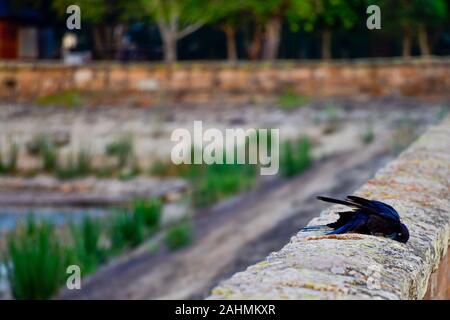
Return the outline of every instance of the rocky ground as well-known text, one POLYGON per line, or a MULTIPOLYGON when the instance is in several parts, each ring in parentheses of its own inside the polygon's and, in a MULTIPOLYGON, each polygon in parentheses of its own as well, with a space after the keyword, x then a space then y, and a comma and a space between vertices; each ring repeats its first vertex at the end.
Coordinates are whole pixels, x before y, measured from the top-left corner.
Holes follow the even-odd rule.
MULTIPOLYGON (((155 161, 167 161, 174 143, 169 138, 175 128, 185 128, 192 131, 194 120, 202 120, 204 128, 213 127, 220 129, 231 128, 279 128, 281 139, 285 139, 305 135, 312 140, 314 157, 318 159, 343 152, 354 150, 364 144, 366 139, 370 139, 387 130, 396 129, 389 144, 391 148, 401 150, 422 127, 435 120, 443 110, 443 103, 429 103, 413 100, 393 98, 385 98, 376 100, 354 100, 350 101, 330 100, 308 102, 297 108, 283 108, 275 106, 253 105, 236 107, 230 106, 212 106, 208 107, 188 106, 156 107, 144 109, 134 108, 110 108, 106 107, 71 109, 56 106, 52 107, 17 105, 0 105, 0 155, 7 157, 12 142, 18 146, 19 155, 17 164, 20 177, 10 178, 0 175, 0 206, 24 201, 23 196, 35 190, 40 190, 39 198, 46 199, 45 193, 47 189, 53 193, 64 194, 61 198, 72 202, 76 200, 66 196, 84 190, 99 197, 99 203, 114 194, 113 201, 133 194, 132 190, 143 190, 154 189, 155 184, 161 185, 159 181, 153 179, 122 183, 110 180, 101 184, 94 179, 80 180, 59 184, 46 177, 38 176, 42 160, 31 152, 30 148, 38 137, 46 137, 56 143, 62 162, 81 149, 88 150, 93 163, 100 169, 113 161, 106 154, 107 145, 124 137, 130 137, 137 160, 144 175, 148 175, 155 161)), ((179 189, 180 183, 167 181, 162 189, 168 192, 179 189)), ((85 201, 80 196, 80 205, 85 201)))
POLYGON ((39 159, 31 155, 28 149, 37 136, 47 136, 57 144, 63 157, 82 148, 89 149, 98 166, 105 163, 105 148, 107 144, 125 136, 131 136, 134 146, 134 151, 143 167, 148 168, 155 159, 167 159, 173 145, 170 140, 171 132, 177 128, 193 129, 193 121, 202 120, 205 128, 214 127, 219 129, 230 128, 280 128, 281 139, 306 134, 317 142, 315 152, 322 156, 337 150, 348 150, 358 144, 358 135, 363 134, 368 127, 376 131, 381 130, 393 121, 410 121, 429 122, 442 109, 442 103, 428 103, 404 99, 385 98, 376 100, 331 101, 327 100, 304 103, 301 107, 288 109, 275 106, 250 105, 237 107, 229 106, 184 106, 141 108, 111 108, 105 107, 87 108, 41 107, 22 105, 0 105, 0 143, 3 153, 9 152, 7 147, 12 141, 20 146, 19 169, 28 170, 39 167, 39 159))

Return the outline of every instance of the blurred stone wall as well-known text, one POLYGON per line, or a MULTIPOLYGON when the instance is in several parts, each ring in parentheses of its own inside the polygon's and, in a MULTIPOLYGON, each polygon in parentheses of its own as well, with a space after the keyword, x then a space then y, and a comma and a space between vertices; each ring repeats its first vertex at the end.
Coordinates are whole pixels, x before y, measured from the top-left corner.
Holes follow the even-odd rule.
MULTIPOLYGON (((396 208, 410 232, 410 238, 406 245, 386 238, 359 234, 325 235, 319 231, 311 232, 300 232, 293 236, 290 242, 280 250, 271 254, 263 261, 254 265, 226 280, 213 290, 210 299, 424 299, 449 299, 450 270, 447 250, 450 238, 450 116, 439 125, 432 127, 395 160, 382 169, 354 194, 385 202, 396 208)), ((336 205, 326 210, 318 217, 312 220, 309 225, 322 225, 337 220, 336 211, 342 210, 342 206, 336 205)))
POLYGON ((76 90, 84 92, 113 92, 118 99, 120 94, 127 95, 133 93, 143 96, 146 104, 159 102, 162 98, 181 102, 204 103, 226 100, 238 102, 254 102, 269 95, 292 93, 315 97, 328 96, 387 96, 392 95, 430 97, 448 97, 450 90, 450 58, 431 58, 424 60, 412 60, 380 59, 331 62, 306 62, 280 61, 274 64, 244 62, 234 65, 225 63, 191 62, 178 63, 169 68, 162 64, 123 64, 102 62, 83 66, 65 66, 58 63, 48 63, 44 62, 28 63, 0 62, 0 98, 17 101, 31 101, 37 97, 67 90, 76 90))

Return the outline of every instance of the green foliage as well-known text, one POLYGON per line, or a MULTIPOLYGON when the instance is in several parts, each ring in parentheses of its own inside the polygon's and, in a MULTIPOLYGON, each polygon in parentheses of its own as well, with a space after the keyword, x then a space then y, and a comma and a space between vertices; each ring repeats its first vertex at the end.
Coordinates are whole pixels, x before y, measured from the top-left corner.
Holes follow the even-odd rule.
POLYGON ((370 3, 380 6, 382 14, 386 16, 382 21, 386 21, 387 27, 392 30, 397 30, 406 26, 416 27, 420 24, 431 25, 435 25, 444 21, 448 16, 448 2, 445 0, 401 0, 395 10, 388 10, 392 7, 392 2, 388 0, 377 0, 370 3))
POLYGON ((29 219, 25 228, 21 228, 13 234, 9 235, 7 241, 8 257, 7 272, 13 296, 17 299, 49 299, 56 293, 65 280, 65 271, 70 261, 70 256, 64 249, 57 240, 54 229, 51 225, 44 223, 36 223, 33 219, 29 219))
POLYGON ((142 220, 146 227, 152 230, 156 229, 159 225, 161 217, 163 205, 160 199, 152 199, 147 201, 143 200, 138 200, 134 202, 133 207, 133 211, 135 216, 139 217, 140 220, 142 220))
POLYGON ((84 273, 89 273, 95 270, 98 265, 106 261, 107 253, 105 249, 100 247, 100 241, 102 226, 101 222, 86 216, 80 224, 72 224, 71 227, 76 259, 84 273))
POLYGON ((368 125, 365 130, 361 135, 361 141, 365 144, 367 145, 374 141, 375 135, 373 129, 371 125, 368 125))
POLYGON ((112 18, 118 21, 120 16, 118 11, 121 9, 122 5, 121 1, 99 0, 59 0, 55 1, 52 1, 52 6, 54 10, 59 16, 63 17, 67 17, 66 11, 67 7, 71 5, 77 5, 80 7, 83 21, 94 23, 100 23, 106 20, 112 18))
POLYGON ((81 107, 83 104, 83 99, 79 92, 71 90, 67 91, 63 91, 51 94, 44 96, 39 97, 35 100, 35 104, 44 106, 49 105, 61 105, 70 108, 81 107))
POLYGON ((117 213, 113 216, 113 219, 110 237, 111 240, 112 250, 116 252, 128 247, 129 248, 135 247, 141 243, 144 239, 144 222, 143 217, 134 214, 126 211, 122 211, 117 213))
POLYGON ((9 150, 7 158, 3 156, 1 148, 0 149, 0 174, 8 174, 15 173, 17 170, 18 155, 19 149, 18 145, 15 143, 10 143, 9 150))
MULTIPOLYGON (((189 171, 184 175, 191 181, 192 187, 192 194, 193 204, 198 207, 204 207, 236 193, 250 188, 255 183, 257 165, 245 164, 238 164, 236 158, 233 164, 225 164, 225 160, 223 164, 216 163, 209 165, 191 165, 189 171)), ((224 159, 227 157, 224 151, 224 159)))
POLYGON ((325 110, 325 121, 324 134, 331 134, 335 132, 339 129, 340 123, 338 113, 338 108, 332 104, 327 104, 325 110))
POLYGON ((42 143, 39 153, 40 156, 42 161, 43 170, 47 172, 51 172, 55 171, 58 167, 58 165, 59 153, 57 148, 53 143, 48 140, 43 140, 42 143))
POLYGON ((152 199, 150 200, 137 200, 133 203, 131 212, 123 211, 116 213, 113 217, 113 221, 110 233, 111 244, 113 251, 117 252, 127 247, 135 247, 141 243, 142 243, 146 236, 153 234, 159 227, 163 205, 160 199, 152 199))
POLYGON ((113 157, 117 157, 117 163, 119 168, 125 167, 133 157, 134 153, 134 150, 132 138, 129 136, 123 136, 116 140, 110 143, 106 147, 106 154, 113 157))
POLYGON ((310 151, 311 149, 311 145, 309 139, 306 137, 302 137, 295 141, 287 141, 282 144, 281 152, 281 156, 280 167, 282 174, 287 177, 291 177, 296 175, 304 171, 309 168, 312 162, 310 151))
POLYGON ((170 250, 174 250, 182 248, 188 245, 193 241, 194 231, 191 223, 186 221, 187 222, 182 222, 169 228, 166 233, 165 240, 166 245, 170 250))
POLYGON ((309 98, 305 96, 301 95, 298 94, 292 91, 286 91, 278 97, 278 102, 281 107, 285 109, 293 109, 301 107, 305 105, 309 102, 309 98))
POLYGON ((58 167, 59 152, 57 147, 54 143, 48 136, 44 135, 39 135, 36 139, 32 141, 27 145, 28 151, 31 155, 38 156, 41 158, 42 165, 42 169, 47 172, 54 172, 58 167))
POLYGON ((56 168, 55 168, 57 176, 62 179, 69 179, 77 177, 86 176, 93 172, 91 157, 90 153, 86 150, 83 149, 78 152, 76 159, 73 155, 68 158, 66 165, 57 164, 56 168))
MULTIPOLYGON (((82 269, 84 274, 93 272, 100 264, 105 262, 109 256, 122 252, 123 249, 135 247, 143 242, 145 238, 155 233, 159 227, 163 205, 161 201, 157 199, 146 200, 138 200, 133 203, 131 211, 120 211, 112 215, 112 224, 100 219, 96 219, 85 216, 80 223, 70 223, 71 240, 68 245, 62 245, 61 236, 57 236, 54 228, 51 224, 44 222, 38 223, 31 214, 26 223, 19 226, 15 232, 9 234, 7 240, 7 256, 5 260, 7 267, 7 274, 12 288, 13 296, 17 299, 50 299, 58 290, 66 278, 66 267, 71 264, 78 264, 82 269), (106 247, 109 242, 110 248, 106 247)), ((179 231, 174 231, 170 242, 176 247, 186 243, 186 232, 181 226, 179 231)))
POLYGON ((172 0, 168 1, 164 0, 138 0, 133 3, 128 3, 128 11, 136 13, 138 9, 143 14, 147 14, 155 20, 161 23, 169 23, 174 22, 178 24, 177 26, 182 29, 187 27, 191 24, 201 21, 204 23, 210 21, 216 14, 214 8, 218 9, 217 6, 213 6, 213 1, 207 0, 172 0))
POLYGON ((141 169, 138 162, 137 158, 133 156, 132 160, 130 160, 131 164, 130 167, 122 169, 119 175, 119 179, 122 180, 128 180, 133 178, 134 177, 135 177, 141 173, 141 169))

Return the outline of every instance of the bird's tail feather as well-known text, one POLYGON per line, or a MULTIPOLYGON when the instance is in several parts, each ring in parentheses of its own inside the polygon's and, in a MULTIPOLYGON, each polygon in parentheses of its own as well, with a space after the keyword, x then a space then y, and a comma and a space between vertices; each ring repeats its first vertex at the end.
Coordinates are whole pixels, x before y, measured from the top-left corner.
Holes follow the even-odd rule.
POLYGON ((322 201, 332 203, 344 205, 352 207, 357 207, 360 206, 356 204, 348 201, 331 198, 322 196, 317 196, 317 199, 322 201))
POLYGON ((316 225, 314 226, 308 226, 304 227, 299 231, 304 232, 317 231, 330 229, 331 228, 327 225, 316 225))

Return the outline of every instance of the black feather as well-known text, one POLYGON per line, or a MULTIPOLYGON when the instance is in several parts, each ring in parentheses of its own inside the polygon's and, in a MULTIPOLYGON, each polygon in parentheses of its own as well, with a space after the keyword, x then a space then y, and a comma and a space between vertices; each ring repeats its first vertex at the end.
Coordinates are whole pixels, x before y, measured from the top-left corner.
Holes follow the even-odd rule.
POLYGON ((336 229, 344 225, 350 221, 355 213, 355 211, 349 211, 345 212, 338 212, 339 218, 338 220, 332 223, 328 224, 326 225, 331 228, 336 229))
POLYGON ((370 200, 355 196, 348 196, 346 200, 342 200, 319 196, 317 199, 327 202, 343 205, 353 208, 353 211, 338 212, 339 216, 338 220, 332 223, 322 226, 311 226, 307 230, 319 230, 326 226, 334 230, 326 234, 359 233, 373 235, 382 235, 391 239, 404 243, 408 242, 409 236, 409 232, 407 228, 401 221, 398 212, 391 206, 385 203, 375 200, 370 200))
POLYGON ((361 206, 354 203, 342 200, 330 198, 329 197, 317 196, 317 199, 323 201, 331 203, 339 204, 348 206, 353 207, 359 207, 361 206))

